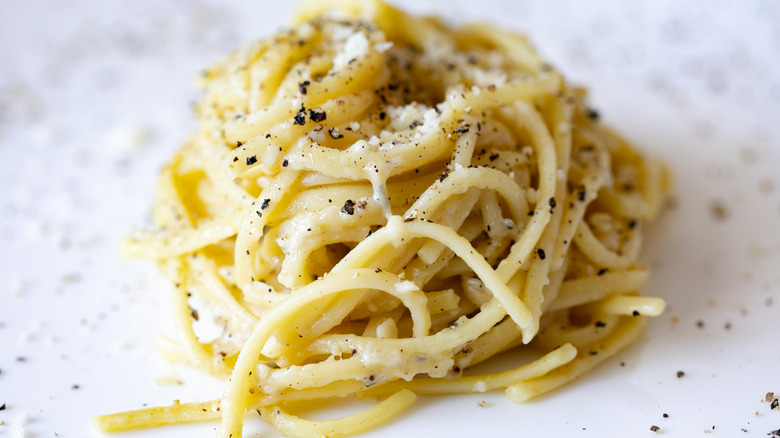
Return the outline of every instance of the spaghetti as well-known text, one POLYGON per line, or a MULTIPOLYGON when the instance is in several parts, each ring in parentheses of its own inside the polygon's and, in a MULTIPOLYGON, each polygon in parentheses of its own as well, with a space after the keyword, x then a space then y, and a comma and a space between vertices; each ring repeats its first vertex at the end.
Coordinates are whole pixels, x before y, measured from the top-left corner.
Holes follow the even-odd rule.
POLYGON ((104 431, 220 418, 220 437, 240 436, 246 412, 257 411, 281 433, 290 436, 340 436, 361 432, 392 417, 414 401, 415 395, 477 392, 504 389, 509 400, 520 402, 577 378, 637 338, 648 317, 662 313, 664 301, 638 294, 648 272, 638 261, 643 228, 661 209, 668 183, 663 165, 642 155, 601 124, 585 104, 585 90, 568 86, 559 74, 538 57, 525 38, 481 24, 452 29, 434 19, 413 17, 378 1, 311 2, 299 11, 294 28, 238 51, 202 76, 205 95, 197 107, 201 127, 162 172, 153 218, 160 228, 127 239, 124 249, 127 255, 157 259, 176 285, 172 294, 179 340, 162 339, 159 345, 166 356, 229 379, 222 399, 97 417, 96 425, 104 431), (338 420, 308 421, 291 412, 302 402, 349 395, 384 400, 365 411, 338 420), (474 375, 469 368, 509 349, 538 352, 537 359, 498 374, 474 375), (214 314, 222 332, 210 340, 198 334, 199 314, 214 314))

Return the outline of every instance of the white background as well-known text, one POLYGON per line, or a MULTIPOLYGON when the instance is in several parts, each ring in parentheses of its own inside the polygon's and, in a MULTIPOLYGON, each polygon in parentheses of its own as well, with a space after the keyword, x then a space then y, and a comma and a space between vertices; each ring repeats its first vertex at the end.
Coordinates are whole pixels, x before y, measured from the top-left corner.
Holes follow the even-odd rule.
MULTIPOLYGON (((604 121, 642 148, 666 160, 676 176, 675 204, 652 229, 643 259, 654 269, 645 293, 665 298, 668 312, 653 321, 643 340, 583 379, 538 400, 514 406, 500 394, 421 399, 395 422, 367 435, 373 437, 408 436, 650 437, 655 424, 663 437, 763 437, 780 426, 780 413, 761 400, 769 390, 780 394, 780 132, 780 4, 776 1, 468 1, 396 0, 414 13, 435 13, 454 23, 483 19, 529 34, 540 52, 572 82, 588 85, 604 121)), ((89 425, 90 416, 126 409, 219 397, 222 385, 195 372, 165 364, 153 350, 156 333, 171 333, 168 315, 168 286, 151 262, 122 259, 117 252, 120 239, 133 228, 146 225, 157 171, 195 126, 189 107, 199 97, 191 79, 230 49, 276 31, 289 18, 292 6, 282 1, 233 2, 168 0, 32 1, 0 3, 0 406, 0 437, 13 436, 24 421, 28 437, 96 437, 89 425)), ((214 423, 117 435, 123 437, 214 436, 214 423)), ((251 415, 248 429, 273 438, 277 434, 251 415)))

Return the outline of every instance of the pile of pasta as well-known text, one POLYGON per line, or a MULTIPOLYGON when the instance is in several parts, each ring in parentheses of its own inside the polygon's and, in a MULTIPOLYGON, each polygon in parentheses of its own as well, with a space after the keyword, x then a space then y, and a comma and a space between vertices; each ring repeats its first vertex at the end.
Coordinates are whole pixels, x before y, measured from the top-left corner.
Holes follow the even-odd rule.
POLYGON ((662 313, 664 301, 637 293, 649 274, 638 260, 643 228, 663 207, 668 178, 662 164, 641 154, 599 122, 597 113, 587 107, 584 90, 567 85, 559 73, 540 59, 524 37, 486 25, 447 26, 436 19, 413 17, 378 1, 343 0, 336 2, 310 2, 300 9, 293 28, 238 51, 202 75, 204 97, 197 106, 200 128, 162 171, 154 217, 158 229, 133 236, 125 242, 125 254, 157 260, 174 282, 173 299, 178 340, 161 339, 160 350, 170 360, 189 363, 228 382, 222 398, 202 403, 183 403, 98 417, 95 423, 104 431, 220 418, 219 437, 241 437, 244 418, 260 417, 286 436, 339 436, 361 432, 392 417, 413 402, 417 394, 473 393, 503 389, 512 402, 524 401, 577 378, 636 339, 649 317, 662 313), (311 421, 295 414, 306 402, 348 396, 377 401, 368 409, 339 419, 311 421), (517 351, 512 368, 482 375, 469 369, 507 350, 517 351), (210 321, 219 328, 215 334, 204 336, 198 326, 210 321))

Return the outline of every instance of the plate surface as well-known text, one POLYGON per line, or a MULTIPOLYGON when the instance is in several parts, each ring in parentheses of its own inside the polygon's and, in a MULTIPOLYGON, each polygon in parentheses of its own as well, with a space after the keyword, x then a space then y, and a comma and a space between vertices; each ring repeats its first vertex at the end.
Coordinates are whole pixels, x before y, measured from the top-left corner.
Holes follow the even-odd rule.
MULTIPOLYGON (((487 21, 528 34, 540 52, 572 82, 588 86, 604 121, 639 146, 666 161, 676 176, 675 204, 650 231, 643 258, 653 271, 645 293, 666 299, 667 313, 653 321, 641 341, 579 381, 537 400, 514 406, 501 393, 421 399, 396 421, 365 436, 485 436, 582 437, 652 436, 655 424, 663 437, 724 436, 764 436, 780 427, 780 413, 763 400, 767 392, 780 393, 780 75, 780 5, 774 0, 727 1, 466 1, 400 0, 393 2, 415 13, 436 13, 451 22, 487 21)), ((292 7, 285 2, 249 2, 124 0, 67 2, 39 0, 0 5, 0 352, 0 436, 98 437, 88 424, 92 415, 134 408, 219 397, 223 384, 190 370, 165 364, 154 352, 154 335, 173 332, 168 318, 168 286, 151 262, 121 259, 118 242, 130 229, 147 224, 157 170, 196 126, 188 108, 199 97, 192 80, 198 72, 237 46, 272 33, 289 19, 292 7)), ((124 437, 214 436, 214 423, 126 433, 124 437)), ((250 419, 246 436, 277 436, 259 421, 250 419)))

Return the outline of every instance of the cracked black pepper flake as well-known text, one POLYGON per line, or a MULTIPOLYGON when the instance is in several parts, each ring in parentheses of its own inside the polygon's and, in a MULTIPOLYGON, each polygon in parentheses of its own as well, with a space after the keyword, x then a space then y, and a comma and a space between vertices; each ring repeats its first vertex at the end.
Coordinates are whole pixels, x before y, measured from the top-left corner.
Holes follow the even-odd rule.
POLYGON ((304 125, 306 122, 306 118, 305 113, 302 111, 296 114, 293 119, 294 124, 299 125, 304 125))
POLYGON ((586 114, 589 119, 594 120, 594 121, 599 119, 600 115, 598 111, 592 108, 587 108, 586 110, 586 114))
POLYGON ((603 321, 596 321, 595 324, 595 326, 601 328, 606 327, 606 323, 603 321))
POLYGON ((778 430, 769 431, 771 432, 767 433, 768 436, 780 437, 780 429, 776 429, 778 430))
POLYGON ((6 405, 4 402, 1 406, 0 404, 0 411, 4 410, 6 409, 6 405))
POLYGON ((556 208, 557 203, 554 197, 551 197, 548 201, 548 202, 550 209, 551 210, 549 210, 551 214, 553 213, 555 206, 556 208))
POLYGON ((537 252, 538 257, 542 260, 544 260, 546 257, 545 251, 541 248, 538 248, 536 252, 537 252))
POLYGON ((284 159, 282 163, 282 167, 287 167, 289 165, 289 161, 286 159, 284 159))
POLYGON ((78 384, 73 384, 71 387, 71 389, 75 390, 80 389, 80 385, 78 384))
POLYGON ((271 198, 265 198, 262 203, 260 208, 262 209, 260 210, 267 208, 271 200, 269 199, 271 198))
POLYGON ((302 95, 306 95, 307 93, 307 87, 312 83, 308 80, 304 80, 304 81, 298 84, 299 90, 299 91, 302 95))
POLYGON ((447 173, 442 173, 439 177, 439 181, 442 181, 449 176, 448 175, 447 173))
POLYGON ((329 129, 329 135, 334 139, 340 139, 344 137, 344 135, 340 133, 339 129, 337 127, 333 127, 329 129))
POLYGON ((240 159, 238 157, 234 157, 232 161, 235 162, 236 162, 240 159))
POLYGON ((718 221, 722 221, 726 220, 729 216, 729 209, 725 202, 719 199, 714 199, 716 200, 711 201, 710 206, 711 213, 714 219, 718 221))
POLYGON ((256 213, 258 217, 262 217, 262 212, 258 211, 256 211, 256 213))
POLYGON ((780 402, 778 398, 776 398, 771 402, 770 407, 771 410, 776 410, 780 409, 780 402))
POLYGON ((349 215, 353 215, 354 214, 354 210, 355 202, 350 199, 349 198, 341 208, 340 210, 341 212, 349 215))
POLYGON ((252 155, 254 156, 247 157, 246 160, 246 165, 249 166, 250 166, 256 163, 257 162, 257 158, 256 155, 252 155))
POLYGON ((704 324, 705 325, 703 320, 697 320, 696 323, 697 328, 704 328, 704 324))
POLYGON ((601 268, 597 273, 598 276, 601 276, 608 272, 608 268, 601 268))
POLYGON ((469 132, 470 126, 471 125, 466 124, 455 129, 454 133, 457 134, 463 134, 469 132))
POLYGON ((384 112, 380 112, 379 115, 380 120, 384 120, 386 117, 386 112, 382 111, 384 112))
POLYGON ((660 429, 660 427, 656 425, 652 425, 650 428, 650 430, 654 432, 658 432, 660 429))
POLYGON ((240 141, 237 141, 236 144, 236 148, 240 147, 244 144, 240 141))
POLYGON ((666 413, 664 413, 662 414, 663 418, 669 418, 669 415, 666 413))
POLYGON ((490 161, 494 161, 500 157, 499 153, 494 153, 490 155, 488 157, 490 161))
POLYGON ((633 312, 632 310, 632 315, 635 316, 635 317, 640 316, 640 312, 636 310, 634 310, 633 312))
POLYGON ((683 371, 677 371, 676 374, 677 378, 681 378, 685 376, 685 372, 683 371))
POLYGON ((629 229, 633 229, 635 228, 637 224, 637 220, 633 219, 629 221, 628 225, 629 229))
POLYGON ((322 122, 322 121, 326 120, 326 112, 322 110, 313 109, 309 109, 309 118, 314 122, 322 122))

